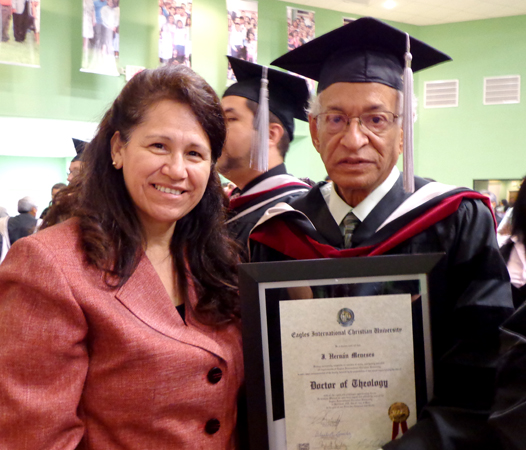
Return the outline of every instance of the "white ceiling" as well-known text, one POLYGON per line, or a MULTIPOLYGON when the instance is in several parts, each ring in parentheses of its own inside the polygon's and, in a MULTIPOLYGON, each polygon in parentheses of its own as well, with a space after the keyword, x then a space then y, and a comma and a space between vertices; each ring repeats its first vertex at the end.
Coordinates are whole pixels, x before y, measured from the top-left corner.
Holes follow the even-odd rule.
POLYGON ((392 9, 387 9, 382 6, 386 0, 296 0, 292 3, 308 6, 335 10, 361 16, 370 16, 385 20, 389 20, 416 25, 428 25, 449 23, 519 15, 526 15, 526 0, 394 0, 397 6, 392 9))

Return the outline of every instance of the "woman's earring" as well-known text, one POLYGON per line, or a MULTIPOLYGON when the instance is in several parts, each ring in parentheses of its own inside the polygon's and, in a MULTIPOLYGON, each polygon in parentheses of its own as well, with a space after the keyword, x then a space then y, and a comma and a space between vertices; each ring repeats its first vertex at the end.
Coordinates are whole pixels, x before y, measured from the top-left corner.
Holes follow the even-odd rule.
POLYGON ((116 166, 117 163, 114 161, 112 161, 112 165, 115 166, 116 166))

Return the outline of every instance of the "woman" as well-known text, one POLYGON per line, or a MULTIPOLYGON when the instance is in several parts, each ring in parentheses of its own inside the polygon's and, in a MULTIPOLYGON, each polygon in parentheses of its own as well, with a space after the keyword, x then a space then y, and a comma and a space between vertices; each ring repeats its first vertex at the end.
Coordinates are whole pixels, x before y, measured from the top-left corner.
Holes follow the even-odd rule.
POLYGON ((237 255, 224 227, 224 197, 215 167, 227 133, 219 100, 209 84, 185 66, 166 67, 134 75, 105 115, 92 142, 87 146, 83 174, 63 191, 48 216, 48 222, 68 212, 76 217, 17 242, 0 268, 0 449, 62 449, 230 449, 235 447, 236 400, 243 375, 235 269, 237 255))
POLYGON ((511 282, 514 304, 516 308, 523 304, 526 299, 526 250, 525 246, 526 240, 526 176, 523 180, 516 199, 511 217, 510 236, 501 248, 501 252, 507 264, 511 282))

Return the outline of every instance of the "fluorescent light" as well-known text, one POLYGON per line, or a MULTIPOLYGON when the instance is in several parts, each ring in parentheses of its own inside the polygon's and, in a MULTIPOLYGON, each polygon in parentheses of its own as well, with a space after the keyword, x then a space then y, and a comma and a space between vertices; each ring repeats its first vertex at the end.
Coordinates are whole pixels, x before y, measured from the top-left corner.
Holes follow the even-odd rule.
POLYGON ((395 1, 393 0, 387 0, 383 3, 383 7, 387 9, 392 9, 396 7, 397 5, 395 1))

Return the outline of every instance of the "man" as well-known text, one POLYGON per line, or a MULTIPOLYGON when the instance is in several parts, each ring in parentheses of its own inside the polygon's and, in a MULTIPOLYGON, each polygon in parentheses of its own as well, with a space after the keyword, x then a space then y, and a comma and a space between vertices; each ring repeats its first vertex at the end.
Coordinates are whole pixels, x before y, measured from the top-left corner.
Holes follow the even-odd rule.
POLYGON ((62 189, 66 187, 66 184, 62 183, 56 183, 52 188, 51 192, 52 198, 48 206, 48 207, 45 208, 41 214, 40 219, 44 219, 51 206, 52 206, 55 199, 56 194, 62 189))
POLYGON ((493 213, 494 213, 497 224, 498 225, 499 225, 503 218, 504 214, 501 212, 497 210, 497 199, 496 195, 492 192, 488 190, 484 190, 480 191, 480 193, 488 197, 490 201, 493 213))
MULTIPOLYGON (((434 377, 433 397, 426 405, 417 423, 400 438, 384 445, 383 449, 493 449, 495 444, 487 426, 488 413, 493 397, 499 326, 513 311, 508 275, 496 244, 493 218, 486 197, 469 190, 430 182, 417 177, 406 176, 406 191, 396 164, 403 147, 404 135, 413 135, 408 121, 401 125, 404 55, 406 51, 406 34, 372 18, 362 18, 322 36, 279 58, 273 64, 319 81, 318 96, 312 103, 309 119, 312 141, 323 161, 332 183, 322 182, 305 195, 282 207, 270 209, 265 215, 278 214, 256 228, 251 237, 256 242, 252 254, 256 261, 311 258, 445 252, 445 255, 429 275, 429 281, 434 377)), ((410 38, 413 70, 420 70, 451 58, 415 39, 410 38)), ((407 93, 405 105, 411 104, 411 93, 407 93)))
POLYGON ((229 38, 230 54, 237 58, 246 58, 246 51, 244 47, 244 43, 245 35, 241 29, 241 25, 240 18, 236 17, 234 20, 234 29, 230 33, 229 38))
POLYGON ((37 222, 36 216, 37 210, 37 204, 29 197, 24 197, 18 201, 18 209, 19 215, 16 216, 9 219, 7 223, 10 245, 12 245, 19 239, 34 233, 37 222))
POLYGON ((68 183, 71 183, 80 173, 82 166, 82 153, 87 143, 81 140, 73 138, 74 148, 75 146, 76 156, 72 160, 69 167, 69 172, 67 178, 68 183))
POLYGON ((25 41, 30 19, 30 5, 29 0, 12 0, 13 12, 13 31, 14 37, 16 42, 23 42, 25 41))
POLYGON ((9 35, 9 30, 12 13, 12 0, 0 0, 1 18, 1 26, 2 30, 1 41, 4 42, 8 42, 10 38, 9 35))
POLYGON ((227 89, 222 97, 222 105, 225 111, 228 130, 225 146, 217 165, 218 171, 237 186, 232 195, 230 206, 232 214, 228 223, 233 235, 243 246, 247 245, 249 233, 266 209, 280 202, 287 202, 308 190, 309 185, 286 173, 284 159, 294 135, 294 117, 306 121, 305 107, 309 93, 304 80, 272 69, 268 69, 269 109, 269 121, 267 129, 262 131, 268 135, 268 144, 257 142, 258 134, 254 126, 259 101, 262 72, 262 66, 234 58, 228 57, 238 82, 227 89), (251 166, 251 149, 263 151, 262 145, 268 146, 268 158, 268 172, 251 166))
POLYGON ((9 248, 9 239, 7 225, 9 218, 6 208, 0 206, 0 263, 3 261, 9 248))

